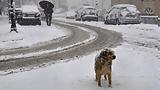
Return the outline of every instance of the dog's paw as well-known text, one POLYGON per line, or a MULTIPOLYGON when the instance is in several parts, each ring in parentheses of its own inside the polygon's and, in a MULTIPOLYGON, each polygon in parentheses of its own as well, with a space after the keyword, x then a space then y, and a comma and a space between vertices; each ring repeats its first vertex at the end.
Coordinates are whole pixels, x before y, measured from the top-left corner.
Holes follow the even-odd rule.
POLYGON ((112 85, 108 85, 108 87, 112 88, 112 85))

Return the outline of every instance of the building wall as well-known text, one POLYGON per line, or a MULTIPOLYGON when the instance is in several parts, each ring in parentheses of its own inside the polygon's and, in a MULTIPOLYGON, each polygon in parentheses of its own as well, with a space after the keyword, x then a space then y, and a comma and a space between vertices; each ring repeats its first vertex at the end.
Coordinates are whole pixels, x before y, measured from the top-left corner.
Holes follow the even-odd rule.
POLYGON ((111 0, 96 0, 94 1, 95 3, 94 2, 95 6, 97 9, 108 10, 111 8, 111 0))
POLYGON ((153 12, 153 14, 156 15, 160 16, 160 9, 159 4, 160 6, 160 0, 112 0, 111 3, 111 5, 122 4, 133 4, 137 6, 138 10, 140 10, 140 12, 144 13, 149 12, 147 13, 151 13, 152 10, 153 12), (150 10, 147 9, 150 8, 150 10))
POLYGON ((155 3, 155 5, 154 5, 156 9, 155 8, 156 15, 160 16, 160 0, 156 0, 155 3))

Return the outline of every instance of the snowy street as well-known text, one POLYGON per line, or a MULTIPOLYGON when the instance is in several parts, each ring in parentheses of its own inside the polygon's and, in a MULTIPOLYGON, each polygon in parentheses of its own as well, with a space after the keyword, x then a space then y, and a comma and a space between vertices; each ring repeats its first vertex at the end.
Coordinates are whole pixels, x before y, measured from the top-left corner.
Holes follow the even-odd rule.
MULTIPOLYGON (((62 22, 57 22, 59 21, 55 22, 54 21, 54 26, 59 26, 60 28, 61 26, 62 32, 65 27, 65 30, 70 32, 70 34, 64 37, 58 39, 58 40, 51 37, 49 38, 53 38, 51 40, 26 47, 15 48, 9 49, 4 49, 0 52, 1 56, 0 57, 1 61, 0 66, 0 70, 17 69, 19 69, 23 71, 24 70, 20 68, 28 67, 31 69, 35 67, 40 67, 44 65, 46 65, 51 62, 54 63, 58 60, 61 60, 68 59, 85 55, 91 53, 95 51, 100 50, 107 46, 108 47, 114 47, 118 45, 119 45, 122 40, 121 35, 120 33, 110 31, 102 29, 101 32, 98 30, 102 28, 97 28, 93 26, 87 26, 89 25, 84 26, 78 25, 73 25, 62 22)), ((38 39, 39 40, 40 39, 36 38, 34 39, 38 39)), ((12 72, 12 70, 11 71, 8 72, 12 72)))
MULTIPOLYGON (((88 33, 84 33, 85 39, 94 39, 88 43, 84 40, 86 44, 73 48, 73 46, 71 52, 75 52, 74 57, 70 57, 69 50, 66 50, 67 54, 62 53, 61 56, 69 58, 62 60, 58 60, 55 62, 45 63, 39 67, 31 70, 27 70, 26 68, 15 69, 7 71, 0 71, 0 90, 107 90, 153 90, 159 90, 160 82, 160 28, 156 25, 143 24, 131 25, 106 25, 101 22, 78 22, 73 20, 69 20, 61 18, 55 19, 57 20, 69 23, 76 26, 80 27, 86 30, 88 33), (117 57, 113 62, 113 71, 112 76, 113 82, 112 88, 109 88, 106 80, 102 80, 102 87, 98 87, 96 81, 95 83, 94 63, 95 56, 99 53, 101 49, 109 47, 113 49, 117 57), (119 45, 120 32, 122 34, 123 40, 119 45), (76 58, 75 55, 81 55, 76 58), (77 52, 81 52, 80 54, 77 52)), ((59 21, 53 23, 51 28, 46 26, 44 23, 42 26, 18 26, 20 36, 13 32, 9 34, 9 24, 4 23, 0 21, 0 50, 7 48, 15 48, 20 47, 31 46, 37 43, 47 41, 56 38, 72 34, 65 29, 57 29, 57 22, 59 21), (39 38, 45 40, 35 42, 32 38, 39 38), (41 32, 40 35, 36 32, 41 32), (19 41, 13 41, 17 39, 19 41), (11 36, 12 38, 8 37, 11 36)), ((1 57, 2 60, 6 58, 1 57)), ((47 60, 50 56, 45 58, 47 60)), ((79 30, 76 27, 75 30, 79 30)), ((23 55, 19 57, 23 58, 23 55)))

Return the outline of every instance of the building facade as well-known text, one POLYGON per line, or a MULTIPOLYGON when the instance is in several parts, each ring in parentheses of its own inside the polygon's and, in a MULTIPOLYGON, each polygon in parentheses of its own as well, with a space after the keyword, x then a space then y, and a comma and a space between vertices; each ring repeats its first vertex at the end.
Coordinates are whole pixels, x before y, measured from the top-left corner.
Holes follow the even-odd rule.
POLYGON ((96 8, 99 9, 105 10, 109 10, 111 7, 111 0, 94 0, 95 4, 94 2, 96 8))
POLYGON ((111 0, 111 5, 122 4, 133 4, 137 6, 138 10, 140 10, 141 13, 149 15, 156 15, 160 16, 160 9, 159 4, 160 6, 160 0, 111 0))

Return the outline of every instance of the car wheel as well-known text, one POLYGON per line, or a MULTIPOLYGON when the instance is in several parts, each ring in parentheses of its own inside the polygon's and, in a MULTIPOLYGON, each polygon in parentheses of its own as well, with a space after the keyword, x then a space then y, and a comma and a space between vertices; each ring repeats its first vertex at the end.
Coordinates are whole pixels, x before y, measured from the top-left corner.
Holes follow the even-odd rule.
POLYGON ((38 19, 36 23, 37 25, 41 25, 41 20, 38 19))
POLYGON ((81 19, 79 18, 77 18, 76 21, 81 21, 81 19))
POLYGON ((83 21, 82 17, 81 16, 80 21, 83 21))
POLYGON ((120 19, 116 19, 116 25, 120 25, 121 24, 119 20, 120 19))
POLYGON ((87 20, 82 18, 82 19, 80 20, 85 21, 87 20))
POLYGON ((98 22, 98 19, 96 19, 96 22, 98 22))
POLYGON ((39 22, 38 25, 41 25, 41 22, 39 22))
POLYGON ((109 24, 107 20, 106 21, 105 19, 104 24, 109 24))
POLYGON ((76 19, 74 20, 78 21, 80 20, 76 19))

